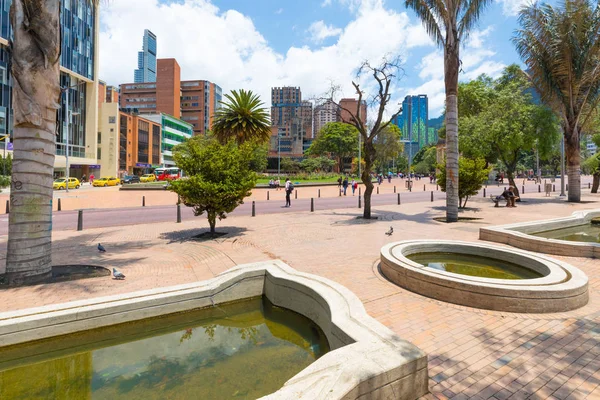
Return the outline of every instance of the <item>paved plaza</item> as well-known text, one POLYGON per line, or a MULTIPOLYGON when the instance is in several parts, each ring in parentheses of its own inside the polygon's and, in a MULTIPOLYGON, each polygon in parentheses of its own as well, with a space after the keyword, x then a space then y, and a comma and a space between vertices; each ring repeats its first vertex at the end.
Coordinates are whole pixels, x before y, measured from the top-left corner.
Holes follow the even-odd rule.
MULTIPOLYGON (((325 277, 346 286, 360 298, 370 314, 402 337, 423 349, 429 356, 430 393, 427 399, 523 399, 527 398, 600 399, 600 261, 592 259, 557 257, 583 270, 590 279, 590 303, 577 311, 557 314, 518 314, 481 310, 440 302, 407 291, 387 281, 378 270, 380 248, 388 242, 411 239, 448 239, 478 241, 478 229, 483 226, 566 216, 577 210, 600 208, 600 197, 584 192, 582 204, 570 204, 556 198, 533 194, 515 208, 494 208, 489 199, 477 198, 469 202, 470 209, 460 215, 481 219, 451 224, 436 222, 431 218, 444 215, 444 202, 440 201, 376 207, 377 222, 357 219, 361 211, 355 208, 311 212, 249 216, 233 216, 217 223, 217 230, 230 233, 214 241, 196 241, 189 238, 208 229, 205 216, 179 223, 164 223, 54 232, 53 260, 55 264, 89 264, 118 268, 128 277, 123 281, 114 281, 110 277, 0 290, 1 311, 7 311, 209 279, 238 264, 279 258, 295 269, 325 277), (107 253, 101 254, 95 249, 98 242, 107 247, 107 253), (394 227, 393 237, 384 235, 390 225, 394 227)), ((4 264, 7 236, 0 236, 0 265, 4 264)))

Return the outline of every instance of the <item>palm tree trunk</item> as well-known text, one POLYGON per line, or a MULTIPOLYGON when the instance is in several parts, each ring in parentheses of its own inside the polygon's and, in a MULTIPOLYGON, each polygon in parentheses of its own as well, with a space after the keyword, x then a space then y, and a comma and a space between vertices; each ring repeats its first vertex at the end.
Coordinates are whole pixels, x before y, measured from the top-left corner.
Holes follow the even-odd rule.
POLYGON ((580 146, 579 133, 577 128, 573 128, 573 132, 569 132, 566 136, 565 145, 565 154, 567 167, 568 185, 569 183, 568 200, 570 202, 581 202, 581 190, 580 161, 581 163, 580 154, 580 146))
POLYGON ((364 185, 365 185, 364 200, 363 219, 371 219, 371 197, 374 187, 371 178, 371 171, 373 166, 375 155, 375 148, 372 143, 365 140, 364 149, 364 157, 365 165, 362 174, 361 178, 364 185))
POLYGON ((457 222, 458 218, 459 198, 458 194, 459 184, 459 171, 458 160, 459 156, 458 137, 458 84, 459 62, 459 52, 456 28, 449 27, 447 30, 447 44, 445 48, 445 58, 444 62, 445 78, 446 100, 446 117, 445 119, 446 129, 446 216, 447 222, 457 222))
POLYGON ((44 279, 51 274, 52 189, 55 148, 56 116, 60 94, 59 78, 60 38, 59 11, 59 0, 13 0, 10 13, 14 36, 12 56, 14 126, 14 158, 11 187, 8 244, 6 264, 6 278, 9 284, 18 284, 26 281, 33 282, 44 279))

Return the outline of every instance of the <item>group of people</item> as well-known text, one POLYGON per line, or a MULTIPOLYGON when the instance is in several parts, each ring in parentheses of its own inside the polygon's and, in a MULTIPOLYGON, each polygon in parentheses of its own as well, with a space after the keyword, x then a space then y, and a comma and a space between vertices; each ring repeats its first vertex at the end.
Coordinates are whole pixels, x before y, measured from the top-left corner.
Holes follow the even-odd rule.
MULTIPOLYGON (((280 181, 279 179, 273 180, 275 179, 271 179, 269 182, 269 187, 272 188, 276 188, 274 189, 279 190, 280 188, 280 181)), ((286 181, 287 183, 287 180, 286 181)))
POLYGON ((350 183, 347 176, 343 180, 341 176, 337 181, 338 183, 338 188, 343 195, 346 196, 347 194, 347 190, 349 186, 352 190, 352 194, 354 197, 355 193, 355 192, 358 187, 358 182, 353 179, 352 179, 350 183))

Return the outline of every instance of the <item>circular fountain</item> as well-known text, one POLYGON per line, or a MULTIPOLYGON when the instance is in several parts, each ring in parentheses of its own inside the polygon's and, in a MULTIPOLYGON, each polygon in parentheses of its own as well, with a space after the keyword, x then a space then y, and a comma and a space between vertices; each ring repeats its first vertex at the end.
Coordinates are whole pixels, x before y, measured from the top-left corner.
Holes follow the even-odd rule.
POLYGON ((381 248, 381 271, 392 282, 411 291, 435 299, 465 306, 501 311, 525 313, 543 313, 568 311, 584 306, 588 301, 588 278, 582 271, 566 263, 547 257, 524 251, 477 243, 454 241, 417 240, 392 243, 381 248))

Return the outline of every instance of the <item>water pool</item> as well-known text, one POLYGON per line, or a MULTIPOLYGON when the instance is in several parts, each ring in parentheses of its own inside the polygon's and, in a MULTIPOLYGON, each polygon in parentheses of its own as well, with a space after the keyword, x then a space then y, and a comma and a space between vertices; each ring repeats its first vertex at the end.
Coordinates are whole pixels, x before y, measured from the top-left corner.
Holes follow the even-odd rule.
POLYGON ((584 224, 566 228, 534 233, 531 235, 545 238, 577 242, 600 243, 600 225, 584 224))
POLYGON ((93 330, 0 349, 0 399, 17 399, 47 398, 80 399, 254 399, 276 391, 288 380, 328 351, 329 346, 323 333, 318 326, 304 316, 273 305, 265 298, 255 298, 246 301, 93 330))

